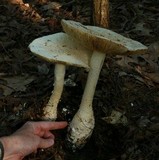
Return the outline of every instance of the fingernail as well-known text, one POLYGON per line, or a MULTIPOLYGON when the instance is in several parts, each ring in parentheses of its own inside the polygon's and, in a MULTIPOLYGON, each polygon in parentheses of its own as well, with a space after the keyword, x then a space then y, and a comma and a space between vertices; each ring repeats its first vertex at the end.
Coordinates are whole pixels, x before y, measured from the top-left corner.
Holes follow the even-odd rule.
POLYGON ((54 140, 52 139, 50 139, 49 142, 50 145, 53 145, 54 144, 54 140))

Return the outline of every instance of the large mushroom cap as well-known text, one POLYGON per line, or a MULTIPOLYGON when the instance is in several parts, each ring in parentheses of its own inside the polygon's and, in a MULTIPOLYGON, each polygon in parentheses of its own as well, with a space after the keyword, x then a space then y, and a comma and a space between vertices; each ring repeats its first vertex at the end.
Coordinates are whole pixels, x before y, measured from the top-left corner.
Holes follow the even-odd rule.
POLYGON ((91 54, 91 51, 83 47, 71 37, 64 33, 58 33, 50 35, 35 39, 29 46, 30 49, 33 53, 50 62, 59 63, 77 66, 80 67, 89 68, 89 62, 91 54))
POLYGON ((86 26, 81 24, 81 23, 69 20, 62 20, 62 24, 64 31, 76 39, 81 43, 88 48, 93 50, 97 50, 103 52, 107 54, 121 55, 136 54, 140 54, 144 53, 147 49, 147 47, 139 42, 133 40, 129 38, 127 38, 121 35, 110 30, 98 27, 92 26, 86 26))

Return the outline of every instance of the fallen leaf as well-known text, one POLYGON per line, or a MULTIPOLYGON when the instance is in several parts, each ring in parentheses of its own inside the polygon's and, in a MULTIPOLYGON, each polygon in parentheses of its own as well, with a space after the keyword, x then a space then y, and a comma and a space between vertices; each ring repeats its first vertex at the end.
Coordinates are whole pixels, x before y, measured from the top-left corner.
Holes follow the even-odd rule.
POLYGON ((127 117, 124 115, 125 114, 116 110, 112 110, 112 111, 111 115, 107 117, 103 117, 102 119, 108 123, 111 124, 120 124, 127 125, 128 123, 127 117))
POLYGON ((147 27, 145 23, 141 21, 141 22, 136 24, 134 29, 131 31, 137 31, 141 34, 139 35, 144 35, 151 36, 151 34, 152 30, 147 27))
POLYGON ((157 83, 159 83, 159 73, 144 73, 145 75, 146 76, 154 82, 157 83))
POLYGON ((120 66, 128 69, 132 69, 132 67, 133 66, 129 65, 133 63, 136 64, 139 62, 134 58, 126 56, 116 56, 117 60, 116 63, 120 66))
MULTIPOLYGON (((153 83, 159 83, 159 47, 159 42, 154 42, 156 43, 152 43, 148 48, 148 52, 146 54, 142 55, 123 56, 116 56, 117 60, 116 61, 117 64, 123 68, 125 72, 129 70, 133 70, 140 74, 136 75, 138 76, 133 76, 133 77, 141 82, 143 82, 148 85, 153 85, 153 83)), ((126 75, 129 75, 130 77, 130 73, 126 75)), ((123 74, 119 75, 122 76, 123 76, 123 74)), ((124 75, 125 77, 125 74, 124 75)))
POLYGON ((48 4, 43 6, 43 9, 44 11, 52 9, 53 10, 58 10, 63 6, 58 2, 49 2, 48 4))
POLYGON ((1 77, 0 80, 0 89, 3 90, 3 95, 6 96, 12 94, 13 92, 20 91, 25 91, 26 89, 26 85, 30 84, 35 78, 34 76, 24 75, 22 76, 15 76, 1 77))

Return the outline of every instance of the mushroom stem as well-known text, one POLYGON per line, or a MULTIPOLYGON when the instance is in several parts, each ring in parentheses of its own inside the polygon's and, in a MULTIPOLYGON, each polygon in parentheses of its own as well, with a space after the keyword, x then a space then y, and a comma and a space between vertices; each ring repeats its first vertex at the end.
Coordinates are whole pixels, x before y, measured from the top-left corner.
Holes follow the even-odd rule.
POLYGON ((94 95, 100 72, 101 69, 104 62, 105 56, 106 54, 96 51, 94 51, 90 61, 90 70, 88 76, 87 81, 82 99, 79 109, 73 118, 73 119, 70 124, 68 130, 67 140, 68 146, 70 149, 71 147, 73 151, 77 149, 78 148, 79 149, 83 147, 91 135, 94 127, 95 122, 93 110, 92 105, 94 95))
POLYGON ((61 64, 57 64, 55 65, 54 76, 54 88, 52 92, 52 94, 50 98, 48 103, 44 109, 44 117, 42 117, 46 120, 56 120, 57 116, 57 108, 59 101, 60 100, 63 89, 64 83, 65 69, 65 65, 61 64))

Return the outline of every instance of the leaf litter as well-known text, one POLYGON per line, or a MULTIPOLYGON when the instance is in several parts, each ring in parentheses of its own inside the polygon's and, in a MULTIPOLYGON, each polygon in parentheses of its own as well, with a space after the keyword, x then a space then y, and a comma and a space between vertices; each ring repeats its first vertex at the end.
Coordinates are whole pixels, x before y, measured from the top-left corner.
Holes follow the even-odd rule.
POLYGON ((2 92, 3 90, 3 93, 0 93, 4 96, 7 96, 12 94, 14 92, 22 92, 26 91, 27 85, 29 85, 33 80, 34 82, 35 77, 31 76, 33 77, 26 75, 22 75, 24 76, 13 76, 1 77, 0 80, 0 88, 2 92))

